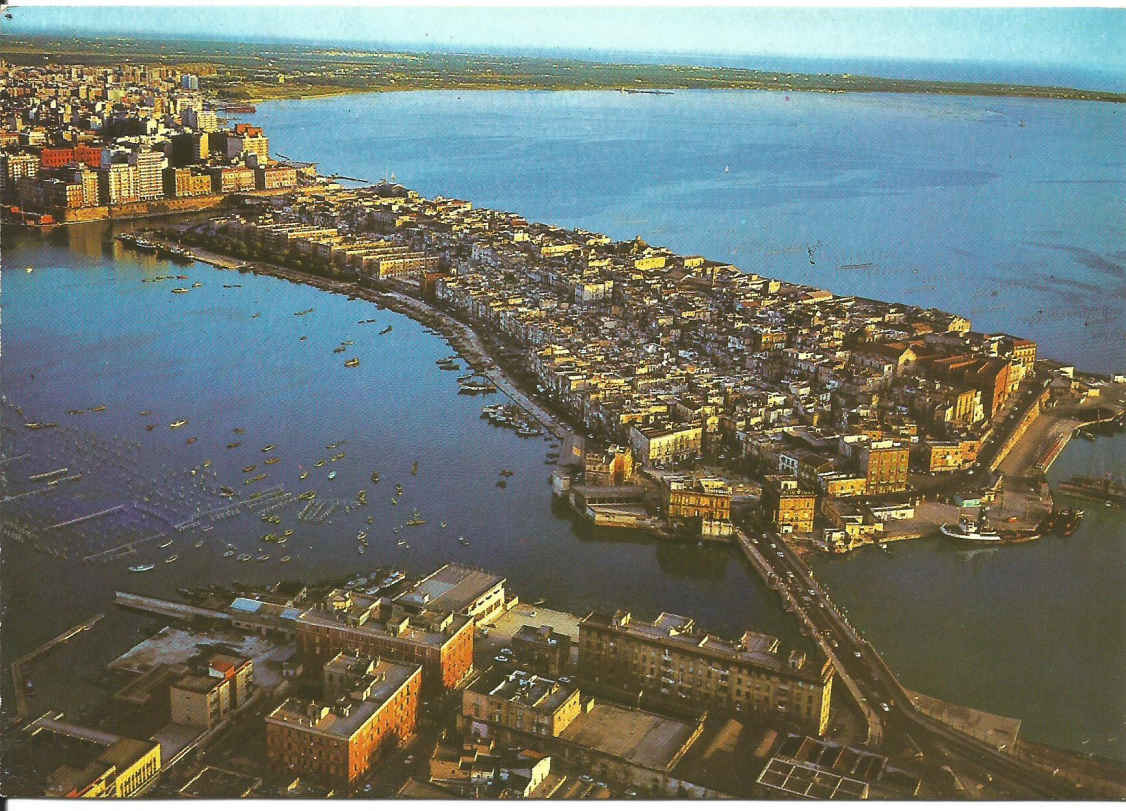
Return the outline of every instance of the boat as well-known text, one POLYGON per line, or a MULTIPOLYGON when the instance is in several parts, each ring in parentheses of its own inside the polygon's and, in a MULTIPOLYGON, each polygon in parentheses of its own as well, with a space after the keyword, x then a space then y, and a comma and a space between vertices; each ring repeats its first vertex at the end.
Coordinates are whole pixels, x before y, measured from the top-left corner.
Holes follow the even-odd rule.
POLYGON ((176 562, 178 559, 178 555, 174 554, 167 557, 164 561, 165 564, 170 564, 176 562))
POLYGON ((275 448, 275 445, 271 444, 267 445, 261 449, 261 452, 265 453, 269 452, 275 448))
POLYGON ((336 478, 336 472, 331 470, 328 474, 327 479, 331 480, 336 478))
POLYGON ((169 429, 177 429, 184 426, 188 423, 188 420, 183 418, 175 421, 169 424, 169 429))
POLYGON ((1001 535, 989 528, 984 516, 984 510, 982 510, 976 519, 969 516, 962 516, 957 524, 944 523, 940 527, 941 533, 947 537, 960 541, 974 543, 995 543, 1001 541, 1001 535))
POLYGON ((353 368, 358 366, 360 362, 358 357, 353 357, 344 363, 345 367, 353 368))
POLYGON ((155 568, 155 564, 151 563, 147 563, 145 564, 139 564, 128 567, 130 572, 139 573, 150 571, 155 568))

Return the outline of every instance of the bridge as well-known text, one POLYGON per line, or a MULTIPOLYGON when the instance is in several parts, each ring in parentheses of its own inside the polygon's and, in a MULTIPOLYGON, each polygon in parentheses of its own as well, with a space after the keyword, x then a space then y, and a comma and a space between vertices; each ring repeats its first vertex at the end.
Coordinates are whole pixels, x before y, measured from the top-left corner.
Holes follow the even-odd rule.
POLYGON ((868 725, 870 744, 898 745, 922 759, 924 769, 938 770, 953 763, 964 769, 985 774, 989 780, 1010 788, 1015 796, 1060 799, 1086 796, 1072 784, 999 748, 988 744, 924 714, 914 705, 911 693, 905 689, 881 655, 853 628, 803 561, 774 532, 748 536, 741 528, 738 532, 739 547, 768 586, 778 589, 788 610, 796 616, 804 630, 833 663, 839 678, 852 696, 868 725))

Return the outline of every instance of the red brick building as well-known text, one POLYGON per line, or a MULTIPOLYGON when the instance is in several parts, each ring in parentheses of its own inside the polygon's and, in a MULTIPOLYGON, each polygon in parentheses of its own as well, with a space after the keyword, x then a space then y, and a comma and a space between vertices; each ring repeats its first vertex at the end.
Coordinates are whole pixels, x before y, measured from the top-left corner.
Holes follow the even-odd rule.
POLYGON ((388 658, 416 663, 422 666, 425 689, 430 694, 455 687, 473 667, 474 620, 467 615, 446 611, 423 610, 415 614, 387 600, 374 600, 354 593, 337 590, 329 594, 319 607, 304 611, 296 620, 297 649, 307 668, 318 668, 342 650, 354 651, 367 656, 388 658))
POLYGON ((275 769, 346 789, 356 784, 390 751, 396 748, 414 733, 418 725, 422 684, 422 669, 419 665, 382 660, 365 670, 342 696, 323 702, 289 698, 266 717, 266 742, 269 761, 275 769))

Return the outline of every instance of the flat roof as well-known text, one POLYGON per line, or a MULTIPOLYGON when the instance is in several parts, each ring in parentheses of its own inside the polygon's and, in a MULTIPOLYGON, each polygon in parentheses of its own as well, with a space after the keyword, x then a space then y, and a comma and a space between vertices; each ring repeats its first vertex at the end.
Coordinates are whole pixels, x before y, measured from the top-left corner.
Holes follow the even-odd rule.
POLYGON ((695 732, 697 725, 643 711, 625 708, 610 704, 596 704, 590 712, 582 713, 560 733, 559 739, 590 748, 637 765, 656 770, 667 770, 673 765, 676 756, 695 732))
POLYGON ((400 690, 415 673, 421 671, 421 666, 381 660, 372 675, 363 679, 382 676, 371 689, 366 699, 362 701, 344 699, 352 706, 347 715, 336 713, 334 704, 304 701, 298 698, 289 698, 266 717, 268 721, 304 731, 311 731, 334 737, 350 738, 400 690), (322 708, 327 708, 328 712, 321 715, 322 708))
POLYGON ((479 597, 499 585, 504 583, 506 578, 492 573, 460 565, 447 563, 425 578, 412 589, 407 591, 395 598, 396 602, 414 606, 421 606, 440 611, 463 611, 479 597))
POLYGON ((825 677, 821 672, 826 660, 815 655, 808 655, 800 669, 791 667, 787 658, 776 652, 778 643, 775 637, 758 632, 748 632, 737 642, 700 630, 691 618, 664 612, 651 621, 640 620, 630 615, 627 623, 621 624, 612 616, 595 612, 583 620, 581 625, 601 626, 609 630, 689 652, 709 653, 725 659, 764 669, 816 684, 824 683, 825 677))

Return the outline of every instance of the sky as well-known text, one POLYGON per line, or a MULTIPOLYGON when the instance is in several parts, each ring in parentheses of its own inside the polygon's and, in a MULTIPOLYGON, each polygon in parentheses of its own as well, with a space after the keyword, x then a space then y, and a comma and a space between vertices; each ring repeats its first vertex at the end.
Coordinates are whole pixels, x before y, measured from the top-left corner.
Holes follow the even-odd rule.
POLYGON ((683 7, 667 6, 600 8, 578 6, 336 7, 283 4, 253 7, 160 5, 147 6, 84 7, 17 6, 15 20, 5 23, 5 34, 55 33, 214 37, 218 39, 313 41, 467 50, 560 49, 567 51, 673 53, 816 57, 831 59, 865 58, 1048 64, 1126 73, 1126 8, 1009 8, 683 7))

